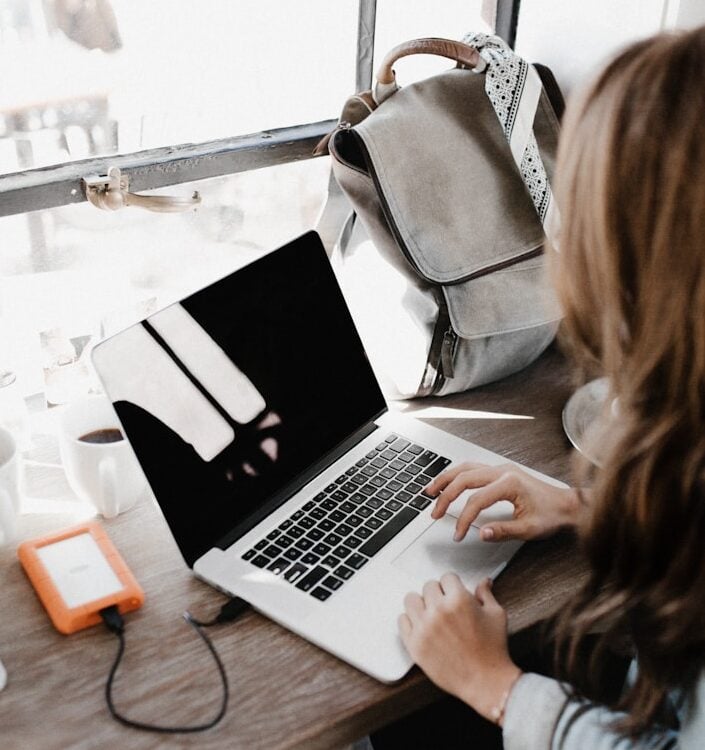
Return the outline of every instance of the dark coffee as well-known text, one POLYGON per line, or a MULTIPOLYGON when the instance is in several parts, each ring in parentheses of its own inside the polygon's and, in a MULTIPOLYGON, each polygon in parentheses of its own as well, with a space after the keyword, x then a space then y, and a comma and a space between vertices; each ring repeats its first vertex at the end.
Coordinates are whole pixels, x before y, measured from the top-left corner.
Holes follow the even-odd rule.
POLYGON ((123 440, 123 436, 120 430, 116 428, 104 428, 102 429, 94 430, 79 437, 78 439, 83 442, 98 444, 111 443, 123 440))

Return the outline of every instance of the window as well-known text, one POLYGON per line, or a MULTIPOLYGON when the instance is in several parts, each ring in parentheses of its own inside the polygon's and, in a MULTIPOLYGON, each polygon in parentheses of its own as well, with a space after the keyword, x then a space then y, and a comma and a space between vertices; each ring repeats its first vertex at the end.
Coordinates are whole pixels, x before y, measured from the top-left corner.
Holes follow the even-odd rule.
MULTIPOLYGON (((436 4, 403 0, 308 0, 299 4, 280 0, 149 0, 4 0, 0 13, 0 61, 6 73, 0 86, 0 227, 4 242, 0 262, 0 369, 16 370, 24 394, 45 393, 53 373, 77 365, 93 341, 229 272, 314 225, 326 200, 329 175, 328 158, 309 159, 314 145, 331 128, 347 94, 369 85, 376 58, 398 42, 417 36, 459 36, 469 29, 489 30, 496 23, 507 38, 519 2, 484 0, 447 0, 436 4), (130 208, 113 213, 100 211, 86 202, 80 178, 93 174, 105 175, 111 165, 120 166, 133 191, 188 196, 196 189, 203 198, 197 209, 179 214, 160 214, 130 208)), ((445 61, 420 58, 400 63, 400 78, 405 82, 449 65, 445 61)), ((69 391, 53 390, 50 401, 60 401, 69 391)), ((91 387, 86 380, 70 387, 91 387)))

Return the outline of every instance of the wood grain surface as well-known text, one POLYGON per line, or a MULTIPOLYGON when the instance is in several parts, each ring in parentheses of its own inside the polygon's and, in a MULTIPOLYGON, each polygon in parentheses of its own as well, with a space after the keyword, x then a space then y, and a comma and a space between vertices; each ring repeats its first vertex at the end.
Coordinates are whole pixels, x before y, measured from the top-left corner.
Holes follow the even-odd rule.
MULTIPOLYGON (((100 626, 66 637, 54 630, 18 564, 13 547, 0 549, 0 654, 9 674, 8 686, 0 695, 0 746, 5 750, 54 750, 123 747, 138 750, 149 748, 338 748, 438 697, 439 693, 417 669, 395 686, 384 686, 252 611, 236 622, 209 630, 225 664, 232 692, 226 717, 215 729, 196 735, 158 736, 123 727, 109 717, 104 698, 105 680, 117 646, 116 638, 100 626)), ((155 504, 144 498, 133 509, 104 525, 145 590, 146 606, 127 617, 127 652, 115 684, 115 704, 133 719, 164 724, 185 724, 207 720, 217 708, 221 686, 210 655, 180 616, 186 608, 202 618, 215 614, 226 598, 194 578, 184 563, 155 504)), ((464 394, 401 405, 408 412, 419 412, 429 423, 561 479, 569 480, 570 448, 561 428, 561 411, 572 389, 567 367, 561 355, 552 347, 530 368, 503 381, 464 394), (447 409, 468 411, 462 418, 447 409)), ((582 579, 585 571, 571 540, 564 538, 525 544, 495 586, 497 597, 508 609, 513 634, 553 613, 582 579)), ((36 513, 21 517, 20 537, 28 538, 68 524, 61 514, 36 513)))

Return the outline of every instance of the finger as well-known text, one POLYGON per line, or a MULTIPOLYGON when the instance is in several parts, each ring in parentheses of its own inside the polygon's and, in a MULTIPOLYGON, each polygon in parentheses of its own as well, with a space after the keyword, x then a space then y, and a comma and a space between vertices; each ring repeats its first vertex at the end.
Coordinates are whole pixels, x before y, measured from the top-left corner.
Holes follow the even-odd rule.
POLYGON ((479 534, 484 541, 497 542, 513 539, 527 540, 534 537, 535 533, 531 524, 522 518, 516 520, 501 522, 495 522, 482 526, 479 534))
POLYGON ((399 615, 397 622, 398 624, 398 629, 402 640, 404 644, 408 648, 407 644, 412 632, 412 624, 410 618, 404 613, 399 615))
POLYGON ((431 481, 424 490, 427 495, 434 497, 461 472, 481 468, 485 465, 471 462, 464 462, 442 472, 431 481))
POLYGON ((406 614, 407 614, 412 622, 423 614, 425 607, 422 597, 418 594, 414 592, 409 592, 404 599, 404 606, 406 614))
POLYGON ((456 522, 456 532, 454 538, 457 542, 464 538, 468 530, 481 511, 501 500, 507 500, 513 503, 517 498, 519 486, 516 476, 510 472, 503 472, 498 479, 477 491, 469 501, 456 522))
POLYGON ((436 579, 425 583, 422 590, 422 594, 426 608, 439 604, 443 597, 443 592, 440 584, 436 579))
POLYGON ((467 595, 469 592, 457 574, 452 572, 447 572, 440 577, 440 585, 445 596, 454 596, 467 595))
POLYGON ((476 598, 485 609, 491 610, 502 609, 501 607, 495 598, 492 589, 492 581, 490 578, 486 578, 477 586, 475 594, 476 598))
POLYGON ((435 519, 442 517, 451 503, 465 490, 481 488, 497 480, 501 473, 500 467, 477 466, 479 467, 467 470, 459 473, 440 491, 432 515, 435 519))
POLYGON ((454 536, 454 541, 461 541, 465 536, 469 528, 475 521, 480 513, 487 508, 491 507, 499 499, 505 499, 493 497, 495 496, 483 494, 480 498, 473 497, 468 500, 463 510, 460 514, 456 522, 456 528, 454 536))

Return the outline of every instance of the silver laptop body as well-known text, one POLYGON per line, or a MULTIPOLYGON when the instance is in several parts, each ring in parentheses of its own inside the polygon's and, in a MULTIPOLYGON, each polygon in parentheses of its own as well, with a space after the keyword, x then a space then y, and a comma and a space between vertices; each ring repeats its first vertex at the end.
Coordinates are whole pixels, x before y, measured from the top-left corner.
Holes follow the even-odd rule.
POLYGON ((510 517, 513 507, 505 501, 484 512, 461 543, 452 542, 455 516, 462 510, 466 495, 454 503, 445 519, 431 520, 432 503, 422 488, 446 466, 456 462, 507 463, 505 458, 415 420, 388 410, 318 236, 313 231, 97 345, 92 359, 186 562, 198 577, 227 594, 240 596, 270 618, 384 683, 399 680, 413 664, 396 633, 405 594, 452 569, 472 589, 486 576, 497 577, 521 543, 492 544, 480 541, 478 527, 493 517, 510 517))

